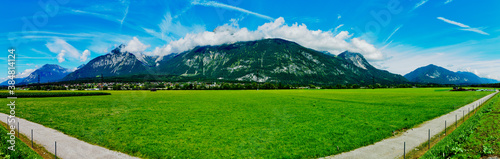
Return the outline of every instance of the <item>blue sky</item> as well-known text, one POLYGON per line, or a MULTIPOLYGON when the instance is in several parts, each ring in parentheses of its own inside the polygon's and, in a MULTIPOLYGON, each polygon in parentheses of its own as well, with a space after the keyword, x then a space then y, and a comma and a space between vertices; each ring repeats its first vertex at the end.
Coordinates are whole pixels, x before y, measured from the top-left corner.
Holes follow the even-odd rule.
MULTIPOLYGON (((435 64, 454 71, 471 71, 483 77, 500 79, 500 54, 498 50, 500 41, 500 1, 492 0, 476 1, 454 0, 407 0, 339 1, 335 0, 308 2, 295 0, 279 1, 254 0, 250 1, 236 0, 209 1, 201 0, 135 1, 131 0, 113 1, 48 0, 27 2, 7 1, 0 8, 4 14, 0 14, 3 23, 0 27, 2 37, 0 41, 6 53, 0 60, 6 63, 7 49, 13 46, 17 51, 17 71, 26 74, 47 63, 60 65, 67 68, 73 69, 96 57, 107 53, 119 44, 127 44, 130 52, 152 55, 163 55, 188 50, 198 45, 210 45, 267 38, 282 38, 295 41, 304 46, 336 54, 346 50, 362 53, 376 67, 403 75, 419 67, 431 64, 435 64)), ((0 77, 7 77, 7 71, 0 71, 0 77)), ((7 65, 1 65, 0 69, 7 70, 7 65)))

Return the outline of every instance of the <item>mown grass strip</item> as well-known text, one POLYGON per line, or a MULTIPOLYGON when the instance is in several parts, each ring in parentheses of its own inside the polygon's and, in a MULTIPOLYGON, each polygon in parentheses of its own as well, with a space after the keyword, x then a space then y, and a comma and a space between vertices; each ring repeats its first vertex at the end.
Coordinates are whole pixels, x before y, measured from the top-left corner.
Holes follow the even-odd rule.
POLYGON ((476 112, 477 113, 466 121, 448 136, 443 139, 423 155, 421 158, 425 159, 430 158, 430 159, 441 158, 480 158, 486 156, 495 155, 500 156, 500 124, 499 126, 500 118, 500 96, 496 95, 476 112))
MULTIPOLYGON (((12 151, 8 149, 9 146, 13 146, 9 143, 10 137, 11 136, 7 135, 8 131, 4 126, 6 125, 2 123, 0 126, 0 158, 15 159, 42 159, 43 157, 41 156, 32 149, 22 141, 16 137, 15 140, 15 145, 14 150, 16 151, 12 151)), ((22 137, 26 138, 25 136, 22 137)))
POLYGON ((45 92, 40 91, 36 92, 16 92, 16 94, 15 95, 11 95, 6 92, 1 92, 0 94, 0 98, 13 97, 33 98, 34 97, 59 97, 78 96, 86 96, 105 95, 111 95, 111 93, 105 92, 51 92, 49 91, 45 92))

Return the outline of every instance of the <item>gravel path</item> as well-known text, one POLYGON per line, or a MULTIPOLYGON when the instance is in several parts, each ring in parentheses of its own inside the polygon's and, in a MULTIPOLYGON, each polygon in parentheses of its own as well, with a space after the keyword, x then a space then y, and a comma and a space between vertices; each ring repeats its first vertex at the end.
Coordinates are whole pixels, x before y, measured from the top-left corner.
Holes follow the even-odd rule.
MULTIPOLYGON (((99 146, 93 145, 64 134, 63 133, 36 123, 31 122, 24 119, 17 118, 19 122, 20 128, 20 132, 26 136, 26 137, 31 138, 31 129, 33 129, 33 137, 36 144, 42 145, 45 149, 54 154, 55 146, 55 141, 57 141, 57 154, 58 158, 73 159, 127 159, 136 158, 123 153, 110 150, 99 146)), ((6 121, 8 115, 0 113, 0 119, 3 119, 2 122, 6 121)))
POLYGON ((447 114, 441 116, 432 120, 427 121, 420 125, 415 128, 408 130, 401 135, 385 139, 374 144, 363 147, 353 150, 349 152, 345 152, 334 156, 328 156, 323 158, 330 159, 349 159, 368 158, 387 159, 391 159, 398 158, 403 156, 404 148, 404 142, 406 142, 406 153, 410 152, 410 151, 423 143, 428 141, 428 132, 430 128, 431 137, 436 135, 441 132, 445 130, 445 120, 447 123, 447 127, 454 126, 455 118, 456 114, 460 120, 462 117, 462 112, 465 111, 466 116, 469 109, 472 111, 477 105, 481 104, 499 92, 497 90, 496 92, 486 96, 472 103, 466 105, 454 111, 447 114))

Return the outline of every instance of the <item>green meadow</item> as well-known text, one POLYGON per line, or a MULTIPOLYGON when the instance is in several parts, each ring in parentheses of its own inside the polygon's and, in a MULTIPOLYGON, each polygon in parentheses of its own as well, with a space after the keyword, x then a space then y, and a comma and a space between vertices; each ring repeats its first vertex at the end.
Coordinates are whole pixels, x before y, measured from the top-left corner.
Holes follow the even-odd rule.
POLYGON ((440 158, 475 158, 473 159, 485 158, 489 156, 500 156, 500 96, 497 95, 483 105, 477 112, 462 125, 460 126, 448 136, 438 143, 428 151, 421 158, 427 159, 440 158))
MULTIPOLYGON (((61 131, 84 141, 143 158, 309 158, 327 156, 351 150, 376 142, 393 135, 394 132, 409 128, 449 112, 486 95, 492 92, 450 92, 448 88, 422 88, 417 89, 374 89, 324 90, 233 90, 181 91, 106 91, 112 95, 96 96, 50 97, 40 98, 17 98, 16 115, 21 117, 61 131)), ((0 107, 0 112, 7 113, 9 107, 0 107)), ((0 99, 6 104, 8 99, 0 99)))

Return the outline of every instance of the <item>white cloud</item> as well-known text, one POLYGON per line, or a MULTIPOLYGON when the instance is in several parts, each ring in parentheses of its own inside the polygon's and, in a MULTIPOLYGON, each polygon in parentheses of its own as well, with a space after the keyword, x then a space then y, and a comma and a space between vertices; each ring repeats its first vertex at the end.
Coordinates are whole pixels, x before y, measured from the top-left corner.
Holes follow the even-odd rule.
POLYGON ((85 62, 88 58, 90 55, 90 51, 89 50, 85 50, 85 52, 84 50, 81 56, 80 55, 80 60, 81 62, 85 62))
POLYGON ((187 26, 183 25, 180 21, 175 20, 177 16, 172 17, 171 13, 167 12, 164 16, 160 23, 159 25, 158 23, 158 29, 159 27, 160 31, 156 31, 153 29, 146 28, 142 28, 145 32, 157 38, 161 39, 165 41, 170 41, 174 40, 171 38, 180 37, 184 37, 186 34, 191 33, 196 33, 201 32, 206 29, 203 25, 199 25, 187 26))
POLYGON ((64 55, 65 57, 66 51, 65 50, 61 50, 59 54, 57 55, 57 59, 59 63, 61 63, 65 61, 64 55))
POLYGON ((56 38, 54 41, 50 42, 47 43, 46 46, 50 51, 57 54, 57 59, 59 63, 63 62, 67 60, 75 61, 78 60, 83 61, 81 60, 86 60, 90 53, 87 49, 81 55, 80 53, 77 49, 65 41, 61 39, 56 38))
POLYGON ((447 4, 453 1, 454 0, 447 0, 447 1, 443 3, 446 4, 447 4))
POLYGON ((16 75, 16 78, 24 78, 28 76, 33 72, 37 70, 36 68, 34 69, 27 69, 20 73, 16 75))
POLYGON ((342 16, 339 14, 337 15, 337 19, 341 19, 342 16))
POLYGON ((190 3, 193 5, 198 5, 215 7, 227 9, 241 12, 249 14, 262 18, 272 21, 275 19, 272 17, 254 12, 241 8, 225 4, 217 2, 211 1, 206 1, 194 0, 190 3))
POLYGON ((461 30, 474 32, 485 35, 490 35, 482 30, 483 29, 477 28, 473 28, 469 26, 462 23, 461 23, 454 21, 441 17, 437 17, 437 19, 441 20, 447 23, 459 26, 460 27, 461 27, 463 28, 459 30, 461 30))
POLYGON ((399 29, 404 25, 401 25, 399 26, 388 36, 384 42, 385 44, 399 29))
POLYGON ((120 28, 122 27, 123 23, 125 20, 127 16, 129 11, 130 3, 129 1, 122 1, 123 5, 127 6, 126 7, 124 11, 124 13, 123 17, 120 21, 120 28))
POLYGON ((68 56, 72 57, 73 58, 79 58, 80 56, 78 50, 71 45, 65 41, 61 39, 56 39, 52 42, 48 42, 46 45, 46 46, 50 51, 54 53, 58 53, 62 51, 60 50, 65 50, 65 52, 68 52, 68 56))
POLYGON ((227 24, 217 27, 213 32, 207 31, 195 34, 188 34, 184 37, 178 40, 170 42, 169 44, 162 47, 158 47, 151 53, 155 55, 166 55, 172 53, 178 53, 192 49, 197 46, 212 45, 219 45, 227 43, 232 43, 240 41, 249 41, 267 38, 280 38, 296 42, 301 45, 310 48, 321 51, 327 51, 334 54, 337 54, 347 50, 353 52, 357 52, 363 54, 368 60, 382 60, 385 56, 371 44, 359 38, 350 38, 353 36, 346 31, 341 31, 340 33, 336 34, 330 31, 314 30, 309 30, 305 24, 300 25, 296 23, 292 25, 286 25, 284 18, 280 17, 273 22, 269 22, 262 25, 255 31, 250 31, 246 28, 239 28, 234 25, 227 24))
POLYGON ((447 19, 442 17, 437 17, 437 19, 441 20, 447 23, 459 26, 460 27, 466 28, 470 28, 470 26, 457 22, 450 20, 447 19))
POLYGON ((345 25, 343 24, 338 25, 334 30, 334 33, 337 33, 338 29, 343 26, 345 25))
POLYGON ((120 51, 125 52, 137 53, 144 52, 148 47, 149 49, 150 45, 146 45, 139 41, 140 40, 136 37, 133 37, 133 39, 129 41, 125 48, 124 48, 120 51))
POLYGON ((412 10, 414 10, 425 4, 425 3, 429 1, 427 0, 422 0, 416 4, 412 10))
POLYGON ((452 71, 463 71, 472 72, 478 75, 478 76, 500 80, 500 73, 497 68, 500 68, 500 60, 496 59, 486 58, 487 57, 492 57, 491 52, 497 50, 497 46, 500 38, 495 38, 487 39, 479 41, 469 41, 452 45, 424 49, 412 46, 404 45, 392 45, 382 50, 389 58, 381 61, 376 61, 372 64, 378 68, 382 68, 392 72, 404 75, 420 67, 432 64, 444 67, 452 71))
POLYGON ((490 35, 490 34, 483 31, 479 28, 463 28, 465 29, 461 29, 459 30, 470 31, 474 32, 485 35, 490 35))
POLYGON ((478 76, 482 76, 480 72, 476 69, 472 69, 471 67, 466 67, 468 68, 460 68, 457 70, 464 72, 469 72, 474 74, 478 76))

